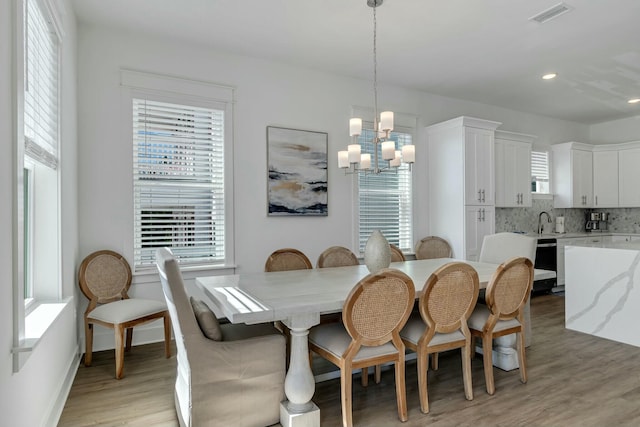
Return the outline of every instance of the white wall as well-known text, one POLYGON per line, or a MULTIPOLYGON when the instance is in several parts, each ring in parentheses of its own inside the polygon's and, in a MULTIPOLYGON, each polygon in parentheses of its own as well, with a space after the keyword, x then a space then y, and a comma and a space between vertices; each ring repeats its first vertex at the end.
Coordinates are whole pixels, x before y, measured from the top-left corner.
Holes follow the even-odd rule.
MULTIPOLYGON (((262 271, 267 254, 280 247, 296 247, 306 253, 313 263, 326 247, 340 245, 353 248, 353 181, 336 168, 336 152, 346 147, 351 106, 370 106, 372 101, 372 83, 368 80, 359 80, 213 50, 204 47, 90 26, 80 25, 78 37, 79 164, 80 253, 82 257, 98 249, 113 249, 132 261, 132 152, 130 131, 121 125, 121 94, 119 84, 119 70, 123 68, 230 85, 236 88, 234 115, 235 253, 239 272, 262 271), (266 128, 270 125, 329 132, 329 215, 325 217, 267 217, 266 212, 266 128)), ((587 140, 588 126, 513 111, 380 84, 379 90, 380 108, 416 115, 420 127, 462 115, 466 115, 504 122, 502 129, 538 135, 542 145, 569 140, 587 140)), ((424 150, 419 129, 416 143, 419 161, 414 168, 416 196, 416 237, 427 235, 425 180, 426 176, 424 150)), ((131 295, 163 299, 156 274, 135 277, 131 295)), ((111 334, 97 329, 95 342, 98 349, 112 346, 111 334)), ((198 293, 192 280, 186 280, 191 292, 198 293)), ((221 274, 217 271, 199 274, 221 274)))
MULTIPOLYGON (((0 325, 0 393, 0 424, 10 426, 55 426, 66 397, 65 389, 73 378, 77 364, 77 344, 76 313, 73 305, 67 307, 40 342, 19 373, 13 373, 11 352, 13 336, 12 327, 13 322, 12 289, 13 276, 12 255, 12 192, 14 187, 13 170, 13 130, 15 119, 12 97, 14 65, 12 61, 14 10, 12 1, 1 1, 0 7, 0 141, 0 234, 0 284, 0 325)), ((75 18, 66 0, 60 0, 66 13, 63 17, 66 48, 62 56, 62 88, 61 99, 63 115, 61 119, 61 162, 63 166, 61 195, 62 199, 62 268, 63 296, 68 297, 77 294, 75 274, 78 263, 77 157, 76 116, 76 41, 75 18)))
POLYGON ((615 143, 635 141, 640 141, 640 115, 634 117, 607 122, 593 125, 590 128, 590 139, 592 143, 597 144, 615 143))

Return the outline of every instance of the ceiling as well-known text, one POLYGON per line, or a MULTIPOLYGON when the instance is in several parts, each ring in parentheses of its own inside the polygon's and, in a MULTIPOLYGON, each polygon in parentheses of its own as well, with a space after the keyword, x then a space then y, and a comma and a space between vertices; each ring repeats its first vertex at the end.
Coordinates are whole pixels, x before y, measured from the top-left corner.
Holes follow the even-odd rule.
MULTIPOLYGON (((628 104, 627 99, 640 97, 640 0, 567 0, 570 11, 542 24, 528 19, 558 4, 560 0, 386 0, 377 10, 378 34, 378 82, 567 120, 591 124, 640 115, 640 103, 628 104), (559 73, 555 80, 543 81, 540 76, 551 71, 559 73)), ((226 51, 372 80, 373 9, 361 0, 71 0, 80 22, 167 37, 226 51)))

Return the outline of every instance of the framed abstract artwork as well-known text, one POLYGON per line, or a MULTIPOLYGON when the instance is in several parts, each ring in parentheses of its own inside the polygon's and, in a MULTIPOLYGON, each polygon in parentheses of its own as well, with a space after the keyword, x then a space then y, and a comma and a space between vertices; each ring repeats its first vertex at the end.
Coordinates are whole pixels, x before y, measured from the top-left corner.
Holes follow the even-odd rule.
POLYGON ((327 155, 328 133, 267 126, 267 140, 268 184, 267 195, 269 216, 328 216, 327 155))

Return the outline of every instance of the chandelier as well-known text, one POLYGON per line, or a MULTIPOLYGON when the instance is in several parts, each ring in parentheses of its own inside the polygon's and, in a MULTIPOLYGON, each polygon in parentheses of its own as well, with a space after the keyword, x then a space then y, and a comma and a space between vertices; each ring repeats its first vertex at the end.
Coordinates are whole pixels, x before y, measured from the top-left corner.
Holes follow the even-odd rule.
POLYGON ((374 117, 373 160, 370 153, 362 153, 358 140, 362 132, 362 118, 351 118, 349 124, 351 141, 346 150, 338 152, 338 167, 345 170, 345 174, 351 174, 359 172, 378 174, 387 171, 396 171, 402 162, 407 163, 410 169, 415 160, 415 145, 404 145, 401 150, 396 150, 395 142, 390 138, 390 134, 394 127, 394 113, 390 111, 382 111, 378 120, 377 91, 377 31, 376 8, 382 4, 384 0, 367 0, 367 5, 373 8, 373 81, 374 103, 374 117), (379 162, 380 155, 383 162, 379 162), (379 145, 381 153, 379 154, 379 145))

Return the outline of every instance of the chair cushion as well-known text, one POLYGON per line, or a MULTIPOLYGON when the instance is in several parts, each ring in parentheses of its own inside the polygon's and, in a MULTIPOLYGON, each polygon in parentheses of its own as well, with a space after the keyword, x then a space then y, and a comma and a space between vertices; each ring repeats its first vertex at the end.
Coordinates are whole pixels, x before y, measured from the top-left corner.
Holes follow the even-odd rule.
MULTIPOLYGON (((485 324, 490 314, 488 307, 484 305, 476 305, 475 309, 468 320, 468 324, 469 328, 475 330, 482 331, 485 324)), ((494 329, 494 332, 497 332, 514 327, 520 326, 520 322, 515 318, 514 319, 504 320, 498 320, 494 329)))
MULTIPOLYGON (((309 341, 319 347, 331 353, 336 357, 341 358, 347 348, 353 339, 347 332, 342 324, 328 324, 318 326, 311 329, 309 333, 309 341)), ((366 346, 362 346, 353 360, 357 361, 383 355, 397 354, 398 350, 389 342, 381 346, 372 347, 366 346)))
POLYGON ((133 298, 131 299, 125 299, 97 306, 97 307, 88 314, 88 319, 94 319, 108 323, 117 324, 124 323, 167 310, 167 307, 165 303, 155 300, 141 299, 133 298))
MULTIPOLYGON (((416 345, 421 337, 425 333, 426 325, 419 314, 418 316, 415 312, 410 318, 400 333, 401 338, 416 345)), ((459 329, 450 333, 436 333, 428 345, 434 346, 459 341, 464 341, 465 337, 459 329)))
POLYGON ((190 301, 198 324, 203 334, 209 339, 216 341, 222 341, 223 337, 219 323, 215 315, 203 301, 190 297, 190 301))

